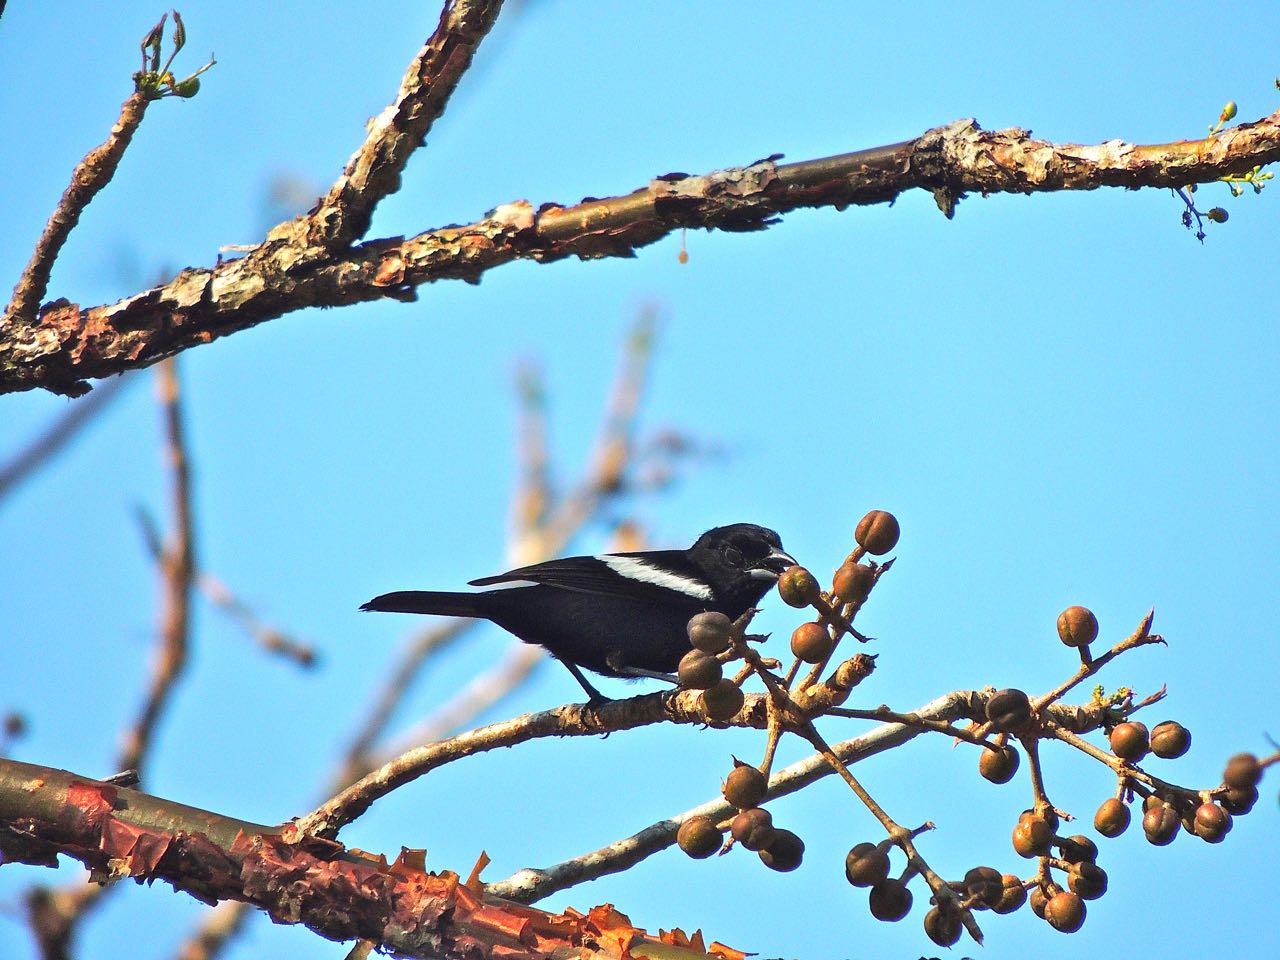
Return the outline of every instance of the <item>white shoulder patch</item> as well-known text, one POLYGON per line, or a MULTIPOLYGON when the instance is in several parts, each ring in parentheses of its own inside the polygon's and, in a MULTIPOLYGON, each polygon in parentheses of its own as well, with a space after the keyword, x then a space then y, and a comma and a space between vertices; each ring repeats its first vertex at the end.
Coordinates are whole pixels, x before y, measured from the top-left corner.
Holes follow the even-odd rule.
POLYGON ((703 601, 712 599, 712 591, 706 584, 697 579, 676 574, 660 569, 641 559, 614 555, 598 555, 598 559, 619 575, 638 581, 655 584, 703 601))

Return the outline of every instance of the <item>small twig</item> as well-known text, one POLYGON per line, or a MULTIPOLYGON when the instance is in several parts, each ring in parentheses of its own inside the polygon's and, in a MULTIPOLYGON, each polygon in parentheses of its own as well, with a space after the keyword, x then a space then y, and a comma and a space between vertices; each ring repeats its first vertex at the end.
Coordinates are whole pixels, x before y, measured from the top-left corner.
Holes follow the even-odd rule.
POLYGON ((242 931, 247 920, 254 915, 247 904, 241 901, 223 901, 211 910, 207 911, 197 932, 185 941, 174 956, 175 960, 210 960, 219 955, 228 943, 242 931))
POLYGON ((547 662, 547 655, 541 647, 518 642, 511 646, 498 664, 469 681, 458 694, 399 739, 400 746, 393 746, 384 753, 394 756, 411 749, 416 745, 433 743, 453 733, 506 698, 529 678, 537 668, 547 662))
POLYGON ((130 373, 104 382, 94 393, 72 403, 38 436, 0 467, 0 500, 9 494, 38 469, 53 458, 121 392, 121 388, 137 379, 130 373))
POLYGON ((983 941, 983 934, 971 911, 961 903, 948 883, 930 867, 914 844, 914 835, 933 826, 928 824, 916 831, 909 830, 896 823, 852 774, 848 767, 818 732, 811 722, 795 731, 808 740, 883 826, 889 837, 907 856, 909 872, 923 876, 933 893, 935 901, 939 906, 951 903, 971 937, 980 945, 983 941))
MULTIPOLYGON (((580 883, 623 871, 674 844, 680 824, 694 815, 706 815, 720 822, 732 815, 734 809, 718 794, 714 799, 682 813, 653 824, 630 836, 598 849, 547 868, 526 868, 501 881, 486 886, 490 893, 520 902, 531 903, 580 883)), ((852 739, 833 745, 831 749, 844 763, 851 763, 896 747, 915 738, 922 731, 899 724, 885 724, 852 739)), ((791 794, 833 774, 834 770, 825 757, 818 752, 772 774, 767 796, 775 798, 791 794)), ((914 713, 921 716, 953 719, 963 715, 965 695, 950 694, 924 705, 914 713)), ((763 704, 766 697, 754 694, 756 702, 763 704)))
POLYGON ((194 527, 192 513, 191 482, 176 360, 171 358, 158 365, 158 389, 164 417, 167 459, 170 472, 170 495, 173 530, 171 542, 164 547, 161 566, 163 594, 159 650, 150 685, 141 713, 133 726, 126 731, 117 764, 119 769, 145 769, 146 756, 156 726, 174 687, 186 664, 191 598, 195 567, 194 527))
POLYGON ((330 248, 347 246, 365 234, 377 203, 400 188, 402 171, 415 150, 422 145, 434 122, 442 115, 454 91, 470 65, 478 47, 494 25, 502 6, 501 0, 447 0, 434 33, 408 65, 395 100, 369 122, 367 137, 311 216, 310 241, 330 248))
POLYGON ((1048 797, 1043 777, 1043 771, 1039 755, 1039 738, 1035 736, 1028 736, 1024 739, 1020 739, 1026 755, 1033 796, 1033 808, 1038 812, 1050 811, 1054 810, 1051 802, 1048 797))
POLYGON ((74 169, 69 183, 37 242, 34 251, 15 288, 4 315, 5 322, 20 321, 30 324, 36 323, 36 313, 47 290, 52 268, 67 238, 78 222, 83 211, 101 189, 109 183, 153 99, 148 93, 136 90, 121 105, 120 113, 106 140, 87 154, 74 169))
MULTIPOLYGON (((443 740, 416 747, 390 761, 342 791, 298 822, 299 831, 328 838, 367 810, 378 798, 442 765, 465 756, 548 736, 594 736, 664 721, 697 724, 705 723, 698 691, 643 695, 625 700, 609 701, 597 706, 567 705, 484 726, 443 740)), ((749 724, 749 706, 736 718, 742 725, 765 726, 762 696, 756 695, 758 721, 749 724)))
MULTIPOLYGON (((173 528, 172 541, 161 550, 162 608, 158 651, 147 696, 136 722, 125 733, 116 766, 133 780, 144 767, 156 726, 186 663, 195 550, 191 500, 191 483, 176 358, 170 358, 157 366, 157 388, 162 409, 170 483, 170 499, 173 528)), ((33 925, 44 946, 45 958, 65 957, 80 922, 111 887, 96 885, 64 891, 38 890, 32 894, 33 925)))
POLYGON ((73 960, 72 944, 80 922, 102 901, 103 894, 110 888, 96 884, 86 885, 81 881, 60 890, 39 886, 29 892, 26 899, 31 930, 42 960, 73 960))
MULTIPOLYGON (((195 573, 195 585, 208 601, 238 622, 262 649, 290 660, 305 668, 313 667, 317 656, 313 648, 261 620, 248 604, 239 598, 218 577, 198 568, 195 573)), ((164 548, 156 521, 145 508, 139 507, 135 512, 145 545, 152 558, 163 565, 164 548)))
POLYGON ((335 789, 345 786, 367 773, 371 766, 369 758, 377 741, 383 734, 390 719, 425 663, 460 639, 481 621, 462 619, 451 619, 416 634, 402 651, 391 675, 374 699, 374 703, 347 752, 335 781, 335 789))
POLYGON ((1080 683, 1099 672, 1106 664, 1128 650, 1145 645, 1165 642, 1161 636, 1149 633, 1154 616, 1153 608, 1143 619, 1133 633, 1117 644, 1103 655, 1082 663, 1074 675, 1046 694, 1031 701, 1033 710, 1038 712, 1046 706, 1055 702, 1080 683))
POLYGON ((922 730, 941 733, 992 750, 999 749, 984 737, 976 734, 972 728, 959 727, 945 721, 923 718, 910 713, 900 713, 892 710, 884 704, 876 708, 864 710, 851 708, 833 707, 824 710, 824 715, 858 719, 900 723, 910 726, 917 726, 922 730))
POLYGON ((309 668, 314 666, 317 658, 314 647, 300 641, 289 634, 262 621, 248 604, 234 594, 219 578, 203 570, 197 572, 196 583, 199 589, 210 602, 240 624, 262 649, 292 661, 301 667, 309 668))
POLYGON ((516 494, 513 498, 513 525, 516 532, 516 542, 523 542, 531 538, 536 530, 544 523, 551 500, 551 495, 548 470, 546 388, 539 368, 531 362, 523 362, 516 369, 516 382, 518 405, 517 441, 520 478, 516 494))
POLYGON ((1107 766, 1126 781, 1142 783, 1152 790, 1162 794, 1173 794, 1196 795, 1196 791, 1185 788, 1148 774, 1111 753, 1104 750, 1080 736, 1054 723, 1050 722, 1043 725, 1045 734, 1073 747, 1107 766))
POLYGON ((592 464, 583 483, 563 497, 530 542, 516 545, 516 560, 521 563, 536 562, 526 558, 531 555, 543 560, 564 546, 598 509, 605 498, 620 492, 631 460, 636 421, 649 370, 656 327, 656 314, 647 308, 640 313, 628 334, 592 459, 592 464))

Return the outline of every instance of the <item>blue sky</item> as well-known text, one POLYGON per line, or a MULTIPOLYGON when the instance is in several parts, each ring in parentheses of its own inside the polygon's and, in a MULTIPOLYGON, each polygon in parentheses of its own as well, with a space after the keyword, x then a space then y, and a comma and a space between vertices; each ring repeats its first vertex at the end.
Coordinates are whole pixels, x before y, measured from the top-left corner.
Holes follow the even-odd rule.
MULTIPOLYGON (((548 382, 555 469, 567 483, 586 459, 619 346, 638 310, 654 304, 663 319, 642 429, 676 428, 723 447, 726 457, 691 469, 671 492, 633 505, 656 545, 684 545, 710 525, 747 519, 777 528, 790 552, 820 571, 838 564, 865 509, 892 509, 903 523, 898 563, 862 616, 881 660, 863 703, 912 708, 949 689, 995 684, 1044 691, 1071 671, 1071 655, 1053 638, 1056 612, 1074 602, 1094 608, 1110 641, 1127 634, 1151 605, 1170 646, 1133 653, 1100 680, 1171 692, 1149 719, 1179 718, 1194 732, 1192 753, 1154 773, 1207 787, 1233 751, 1265 751, 1275 724, 1277 322, 1273 257, 1278 187, 1236 199, 1212 185, 1201 193, 1232 213, 1201 245, 1180 225, 1180 201, 1161 191, 967 199, 949 223, 923 193, 885 207, 801 212, 760 234, 689 234, 687 265, 673 237, 627 260, 508 265, 473 285, 426 287, 417 303, 299 312, 183 355, 203 562, 267 617, 315 643, 323 666, 309 675, 259 653, 219 611, 198 607, 193 661, 162 729, 149 785, 160 796, 271 823, 306 811, 410 622, 355 611, 372 594, 403 587, 451 587, 504 568, 515 426, 513 371, 519 357, 538 358, 548 382)), ((1207 5, 1040 4, 1014 16, 957 5, 735 4, 537 2, 510 8, 396 195, 377 209, 371 238, 473 220, 503 201, 562 202, 629 191, 668 171, 705 172, 779 152, 796 161, 906 139, 960 116, 1065 142, 1199 137, 1228 98, 1251 120, 1276 110, 1278 10, 1256 5, 1229 18, 1207 5)), ((182 265, 210 265, 221 245, 256 242, 270 222, 266 186, 280 173, 325 185, 336 175, 437 19, 434 5, 389 2, 338 17, 315 4, 187 3, 190 67, 213 49, 219 61, 196 100, 153 106, 116 179, 89 209, 55 269, 50 296, 109 302, 182 265)), ((154 631, 155 577, 135 527, 135 506, 163 514, 166 498, 152 377, 144 373, 67 454, 0 504, 0 619, 9 637, 0 703, 31 721, 17 757, 96 775, 110 773, 116 738, 138 704, 154 631)), ((482 847, 494 858, 486 879, 572 857, 713 796, 733 754, 759 759, 762 736, 657 728, 601 740, 546 743, 453 765, 381 802, 343 838, 368 850, 427 847, 430 867, 467 871, 482 847)), ((847 958, 937 954, 920 930, 924 901, 899 925, 875 924, 840 872, 845 850, 879 828, 834 780, 776 805, 775 817, 804 836, 810 852, 799 872, 775 876, 741 853, 706 864, 673 853, 546 902, 551 909, 613 902, 642 927, 681 926, 768 957, 847 958)), ((136 43, 163 10, 125 0, 112 5, 11 3, 0 23, 0 112, 11 148, 0 153, 0 275, 15 280, 74 163, 105 135, 137 65, 136 43)), ((1280 953, 1269 896, 1271 852, 1280 840, 1272 782, 1260 807, 1218 848, 1187 840, 1155 850, 1135 832, 1102 845, 1112 889, 1071 939, 1022 914, 986 920, 986 957, 1065 956, 1126 942, 1260 958, 1280 953)), ((1004 789, 977 779, 973 753, 929 738, 858 768, 867 786, 901 822, 936 821, 923 852, 949 878, 981 862, 1025 873, 1007 838, 1030 793, 1024 772, 1004 789)), ((123 890, 84 930, 84 956, 169 957, 203 908, 160 887, 123 890)), ((507 649, 497 629, 482 631, 423 680, 397 720, 406 729, 507 649)), ((1115 785, 1102 768, 1050 748, 1045 759, 1051 797, 1086 820, 1115 785)), ((343 957, 346 947, 260 921, 228 957, 343 957)), ((69 405, 62 397, 0 397, 0 462, 69 405)), ((0 955, 27 960, 33 950, 13 911, 36 869, 0 870, 0 955)), ((576 698, 568 673, 547 669, 489 720, 576 698)), ((796 620, 774 600, 758 622, 784 636, 796 620)), ((577 541, 583 552, 607 542, 603 523, 577 541)))

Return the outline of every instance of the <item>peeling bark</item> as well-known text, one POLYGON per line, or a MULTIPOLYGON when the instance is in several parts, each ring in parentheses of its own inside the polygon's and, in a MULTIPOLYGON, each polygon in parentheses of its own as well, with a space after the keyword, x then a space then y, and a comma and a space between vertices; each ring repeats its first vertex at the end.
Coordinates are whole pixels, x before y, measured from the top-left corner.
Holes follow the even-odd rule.
POLYGON ((188 268, 168 283, 113 304, 83 308, 64 299, 45 305, 35 324, 11 317, 0 330, 0 393, 40 388, 76 396, 89 390, 88 380, 121 373, 307 306, 339 306, 388 298, 412 302, 420 285, 450 278, 476 283, 486 271, 520 258, 544 263, 566 258, 626 257, 677 229, 695 227, 733 231, 765 229, 780 215, 802 207, 866 205, 891 201, 908 189, 928 189, 949 217, 966 193, 1024 193, 1116 187, 1175 187, 1214 180, 1280 159, 1280 111, 1261 121, 1243 124, 1202 140, 1143 146, 1113 140, 1095 145, 1058 145, 1032 138, 1024 130, 983 131, 970 119, 930 130, 917 140, 782 166, 775 156, 747 166, 700 175, 669 174, 629 194, 564 206, 515 201, 471 224, 438 228, 410 238, 385 238, 338 250, 317 244, 310 215, 281 225, 243 258, 206 269, 188 268))

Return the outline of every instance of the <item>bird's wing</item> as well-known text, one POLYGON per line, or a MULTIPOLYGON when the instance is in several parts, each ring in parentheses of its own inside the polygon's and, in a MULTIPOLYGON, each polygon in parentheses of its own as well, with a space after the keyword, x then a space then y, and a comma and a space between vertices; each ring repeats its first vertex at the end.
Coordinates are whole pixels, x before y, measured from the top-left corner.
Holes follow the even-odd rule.
POLYGON ((563 558, 523 567, 498 575, 471 581, 472 586, 488 586, 521 581, 528 581, 566 590, 601 595, 621 596, 660 602, 671 602, 673 593, 687 597, 692 602, 709 602, 713 597, 712 591, 690 564, 684 550, 563 558))

